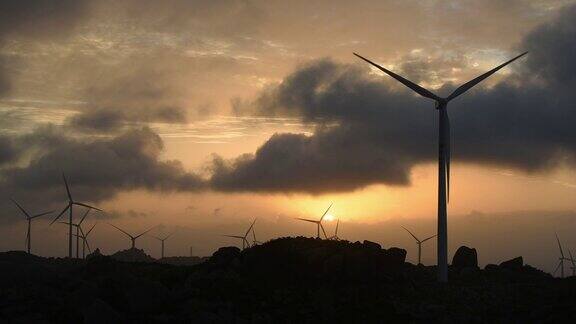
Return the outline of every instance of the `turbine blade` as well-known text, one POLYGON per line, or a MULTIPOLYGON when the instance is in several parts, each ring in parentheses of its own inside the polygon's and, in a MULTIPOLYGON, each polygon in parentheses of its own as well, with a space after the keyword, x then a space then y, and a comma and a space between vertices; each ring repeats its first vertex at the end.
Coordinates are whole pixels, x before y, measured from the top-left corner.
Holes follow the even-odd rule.
POLYGON ((133 238, 131 234, 130 234, 118 227, 110 223, 107 224, 115 228, 131 238, 133 238))
POLYGON ((67 193, 67 195, 69 199, 70 203, 71 202, 73 201, 72 197, 67 180, 64 173, 62 173, 62 175, 65 185, 67 193))
POLYGON ((560 251, 561 257, 564 258, 564 256, 560 241, 557 234, 555 234, 557 239, 558 246, 560 251))
POLYGON ((88 248, 89 253, 92 253, 89 243, 87 239, 88 238, 84 238, 85 243, 87 248, 88 248))
POLYGON ((255 218, 251 225, 248 229, 245 235, 245 237, 247 236, 252 229, 256 221, 256 220, 255 218))
POLYGON ((149 232, 158 226, 154 226, 150 228, 144 232, 134 237, 137 238, 138 238, 149 232))
POLYGON ((570 255, 570 260, 574 268, 575 266, 576 268, 576 262, 573 257, 571 253, 571 251, 572 250, 568 249, 569 257, 570 255))
POLYGON ((356 53, 352 53, 356 56, 365 61, 384 72, 406 86, 422 96, 428 98, 435 100, 440 100, 442 99, 430 91, 406 79, 401 76, 394 73, 394 72, 390 71, 379 65, 367 59, 356 53))
POLYGON ((73 204, 85 207, 90 209, 94 209, 102 212, 104 211, 100 209, 86 204, 77 202, 73 202, 73 204))
POLYGON ((421 243, 422 243, 433 238, 437 236, 437 234, 434 235, 429 237, 421 241, 421 243))
POLYGON ((308 222, 315 223, 317 224, 319 222, 316 220, 307 219, 301 218, 297 218, 295 219, 300 220, 308 222))
POLYGON ((319 221, 321 222, 332 206, 333 204, 332 202, 330 205, 326 210, 321 217, 319 221))
POLYGON ((558 264, 558 265, 554 271, 553 274, 554 275, 556 274, 562 264, 562 262, 561 260, 558 264))
POLYGON ((320 227, 321 228, 323 233, 325 237, 325 239, 328 239, 327 235, 323 226, 322 223, 319 223, 320 227))
POLYGON ((339 218, 337 221, 337 225, 336 225, 334 237, 337 237, 339 225, 339 218))
POLYGON ((525 52, 504 63, 485 73, 467 82, 459 87, 450 94, 447 98, 448 102, 449 101, 459 96, 467 91, 476 85, 496 72, 505 66, 511 63, 521 57, 527 54, 529 52, 525 52))
POLYGON ((50 224, 51 225, 57 221, 70 207, 72 205, 68 204, 59 214, 50 224))
POLYGON ((92 227, 87 231, 86 236, 88 236, 97 224, 97 223, 98 222, 94 223, 92 227))
POLYGON ((46 215, 50 214, 56 211, 53 210, 51 211, 50 211, 38 214, 31 217, 30 218, 32 219, 40 217, 46 215))
POLYGON ((23 207, 14 200, 15 199, 10 198, 10 199, 21 211, 26 217, 26 218, 30 218, 30 216, 23 207))
POLYGON ((88 208, 81 219, 78 223, 79 226, 84 220, 87 216, 91 210, 92 209, 88 208))
POLYGON ((222 235, 225 237, 236 238, 240 239, 244 239, 244 238, 243 236, 229 235, 222 235))
POLYGON ((444 157, 446 169, 446 186, 447 202, 449 202, 450 196, 450 171, 451 149, 451 135, 450 122, 448 113, 445 109, 440 113, 443 113, 445 124, 446 125, 444 133, 445 138, 444 157))
POLYGON ((413 233, 403 226, 401 227, 404 228, 417 242, 421 242, 420 241, 413 233))

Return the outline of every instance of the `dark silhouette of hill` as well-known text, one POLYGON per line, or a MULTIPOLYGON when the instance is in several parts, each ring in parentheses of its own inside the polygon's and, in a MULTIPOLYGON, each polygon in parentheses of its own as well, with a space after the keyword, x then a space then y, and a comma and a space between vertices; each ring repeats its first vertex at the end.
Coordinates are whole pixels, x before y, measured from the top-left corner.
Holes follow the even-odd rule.
POLYGON ((118 261, 129 262, 153 262, 156 260, 145 253, 143 249, 131 248, 130 249, 122 250, 115 253, 110 256, 112 258, 118 261))
POLYGON ((472 249, 464 249, 456 266, 450 268, 448 284, 437 284, 435 267, 417 266, 405 262, 406 251, 396 248, 382 249, 378 244, 370 242, 331 241, 299 237, 277 239, 242 251, 235 247, 220 248, 208 261, 192 266, 177 266, 155 262, 122 262, 106 256, 96 255, 87 260, 73 260, 36 257, 19 252, 0 253, 0 322, 15 321, 22 322, 47 321, 51 322, 138 323, 166 323, 173 322, 222 323, 401 322, 554 322, 574 320, 576 315, 576 278, 556 279, 541 271, 524 264, 520 257, 480 269, 472 256, 472 249))

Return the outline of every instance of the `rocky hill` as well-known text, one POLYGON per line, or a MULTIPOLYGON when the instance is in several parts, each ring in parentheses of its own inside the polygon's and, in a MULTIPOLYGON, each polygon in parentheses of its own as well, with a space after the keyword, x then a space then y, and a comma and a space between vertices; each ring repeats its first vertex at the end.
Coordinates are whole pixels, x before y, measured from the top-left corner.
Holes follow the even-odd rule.
POLYGON ((85 261, 41 258, 18 252, 0 253, 0 322, 32 322, 36 321, 108 323, 145 322, 243 323, 382 322, 569 322, 576 320, 576 278, 558 279, 522 263, 520 258, 478 269, 474 249, 460 248, 450 268, 450 284, 435 283, 435 267, 417 266, 405 262, 406 251, 396 248, 383 249, 374 242, 329 241, 299 237, 278 239, 242 251, 234 247, 221 248, 206 262, 191 267, 145 262, 120 262, 110 257, 95 256, 85 261))

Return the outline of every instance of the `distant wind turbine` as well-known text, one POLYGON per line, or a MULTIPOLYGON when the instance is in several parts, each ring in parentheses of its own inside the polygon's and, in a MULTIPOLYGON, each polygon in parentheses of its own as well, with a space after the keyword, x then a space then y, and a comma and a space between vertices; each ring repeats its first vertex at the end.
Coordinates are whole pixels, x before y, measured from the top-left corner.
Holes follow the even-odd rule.
POLYGON ((436 234, 427 238, 423 240, 419 240, 413 233, 403 226, 402 226, 416 241, 418 248, 418 264, 421 264, 421 259, 422 243, 423 243, 437 236, 436 234))
POLYGON ((164 258, 165 242, 167 239, 171 237, 174 233, 172 233, 162 238, 154 236, 153 237, 161 242, 161 259, 163 259, 164 258))
POLYGON ((26 218, 28 224, 27 229, 27 235, 26 239, 27 253, 30 254, 31 252, 31 225, 32 219, 34 219, 54 212, 55 211, 51 211, 38 214, 34 215, 30 215, 20 204, 13 199, 11 197, 11 200, 19 209, 24 215, 26 218))
POLYGON ((248 242, 247 238, 249 234, 253 228, 256 221, 256 219, 254 219, 254 220, 248 229, 243 236, 235 235, 222 235, 226 237, 234 238, 242 240, 242 249, 249 248, 251 247, 250 243, 248 242))
POLYGON ((253 239, 253 243, 252 246, 259 245, 257 244, 262 244, 262 242, 257 240, 255 232, 255 228, 252 228, 253 239))
POLYGON ((571 269, 572 271, 572 276, 576 276, 576 262, 573 257, 571 253, 571 251, 569 248, 568 250, 570 258, 569 260, 571 261, 572 265, 571 269))
POLYGON ((335 229, 334 235, 329 238, 329 239, 334 240, 339 240, 338 234, 339 224, 339 220, 338 218, 337 223, 335 229))
POLYGON ((323 232, 325 239, 328 239, 324 228, 322 224, 322 222, 324 218, 332 206, 333 204, 332 202, 330 205, 323 214, 319 220, 308 219, 302 218, 296 218, 296 219, 308 222, 315 223, 317 226, 317 238, 320 238, 320 229, 323 232))
POLYGON ((126 235, 131 239, 131 249, 135 249, 135 240, 142 236, 149 232, 157 226, 155 226, 135 236, 132 235, 120 228, 110 223, 107 223, 111 226, 115 228, 126 235))
POLYGON ((422 96, 434 100, 436 104, 436 108, 439 112, 439 116, 438 167, 438 237, 437 252, 438 264, 438 281, 443 282, 448 282, 448 262, 447 221, 447 210, 446 205, 449 200, 450 172, 450 123, 447 111, 447 106, 450 101, 461 95, 508 64, 527 54, 527 51, 481 75, 465 83, 456 89, 447 97, 440 97, 428 90, 365 58, 358 54, 353 54, 382 71, 422 96))
POLYGON ((563 251, 559 238, 557 234, 555 234, 556 236, 557 241, 560 253, 559 261, 558 265, 553 274, 556 274, 558 270, 559 268, 560 270, 561 278, 564 278, 564 260, 569 260, 564 256, 563 251))
POLYGON ((94 223, 92 227, 85 233, 82 230, 80 226, 80 229, 82 233, 83 242, 82 255, 84 260, 86 255, 85 252, 85 248, 88 248, 89 253, 92 253, 91 249, 89 245, 88 238, 89 235, 97 224, 98 223, 94 223))
POLYGON ((73 205, 82 206, 91 209, 96 209, 94 210, 103 211, 100 209, 80 202, 74 201, 66 178, 63 172, 62 175, 66 189, 68 198, 68 204, 51 223, 50 225, 54 224, 68 209, 69 213, 69 222, 68 220, 69 228, 69 237, 68 235, 69 243, 69 258, 72 258, 72 240, 73 234, 72 236, 73 218, 73 205))

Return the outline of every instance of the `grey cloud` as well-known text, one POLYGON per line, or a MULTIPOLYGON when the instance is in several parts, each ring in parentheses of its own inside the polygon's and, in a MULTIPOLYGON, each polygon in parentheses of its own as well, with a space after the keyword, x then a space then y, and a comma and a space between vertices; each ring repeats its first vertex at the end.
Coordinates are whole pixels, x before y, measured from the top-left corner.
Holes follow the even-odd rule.
MULTIPOLYGON (((390 88, 384 77, 367 75, 368 68, 361 62, 352 66, 321 60, 310 63, 285 78, 281 84, 264 92, 253 104, 264 115, 295 115, 319 125, 313 136, 293 134, 276 134, 252 155, 245 155, 229 161, 215 159, 212 183, 221 190, 242 191, 322 192, 354 190, 372 184, 405 185, 409 183, 411 169, 418 164, 436 161, 437 116, 432 102, 414 95, 403 88, 390 88)), ((526 64, 525 69, 491 88, 479 88, 454 101, 449 108, 454 135, 453 159, 457 161, 504 166, 530 172, 544 172, 564 163, 572 165, 576 156, 574 124, 576 120, 575 97, 571 89, 576 85, 569 76, 576 74, 576 65, 567 57, 576 50, 573 40, 576 36, 576 6, 565 10, 556 21, 538 28, 525 38, 519 47, 533 50, 529 61, 520 61, 515 64, 526 64), (540 46, 551 39, 555 46, 540 46), (563 87, 555 86, 560 79, 565 82, 563 87), (563 66, 551 68, 555 64, 563 66)), ((446 95, 454 85, 448 85, 437 91, 446 95)))
MULTIPOLYGON (((113 197, 120 191, 139 189, 167 192, 174 191, 193 191, 202 190, 205 186, 201 177, 185 170, 179 161, 161 161, 160 156, 163 149, 163 143, 159 136, 146 127, 128 131, 115 137, 95 140, 82 140, 65 137, 48 139, 53 145, 46 147, 41 151, 37 151, 34 146, 26 146, 31 156, 29 163, 24 166, 15 165, 1 170, 0 191, 18 198, 23 196, 37 207, 53 206, 64 199, 63 187, 61 173, 65 172, 70 182, 75 198, 81 201, 99 202, 113 197)), ((27 135, 21 142, 41 144, 44 140, 39 138, 53 130, 45 130, 32 135, 27 135)), ((4 201, 0 205, 4 206, 4 201)))

